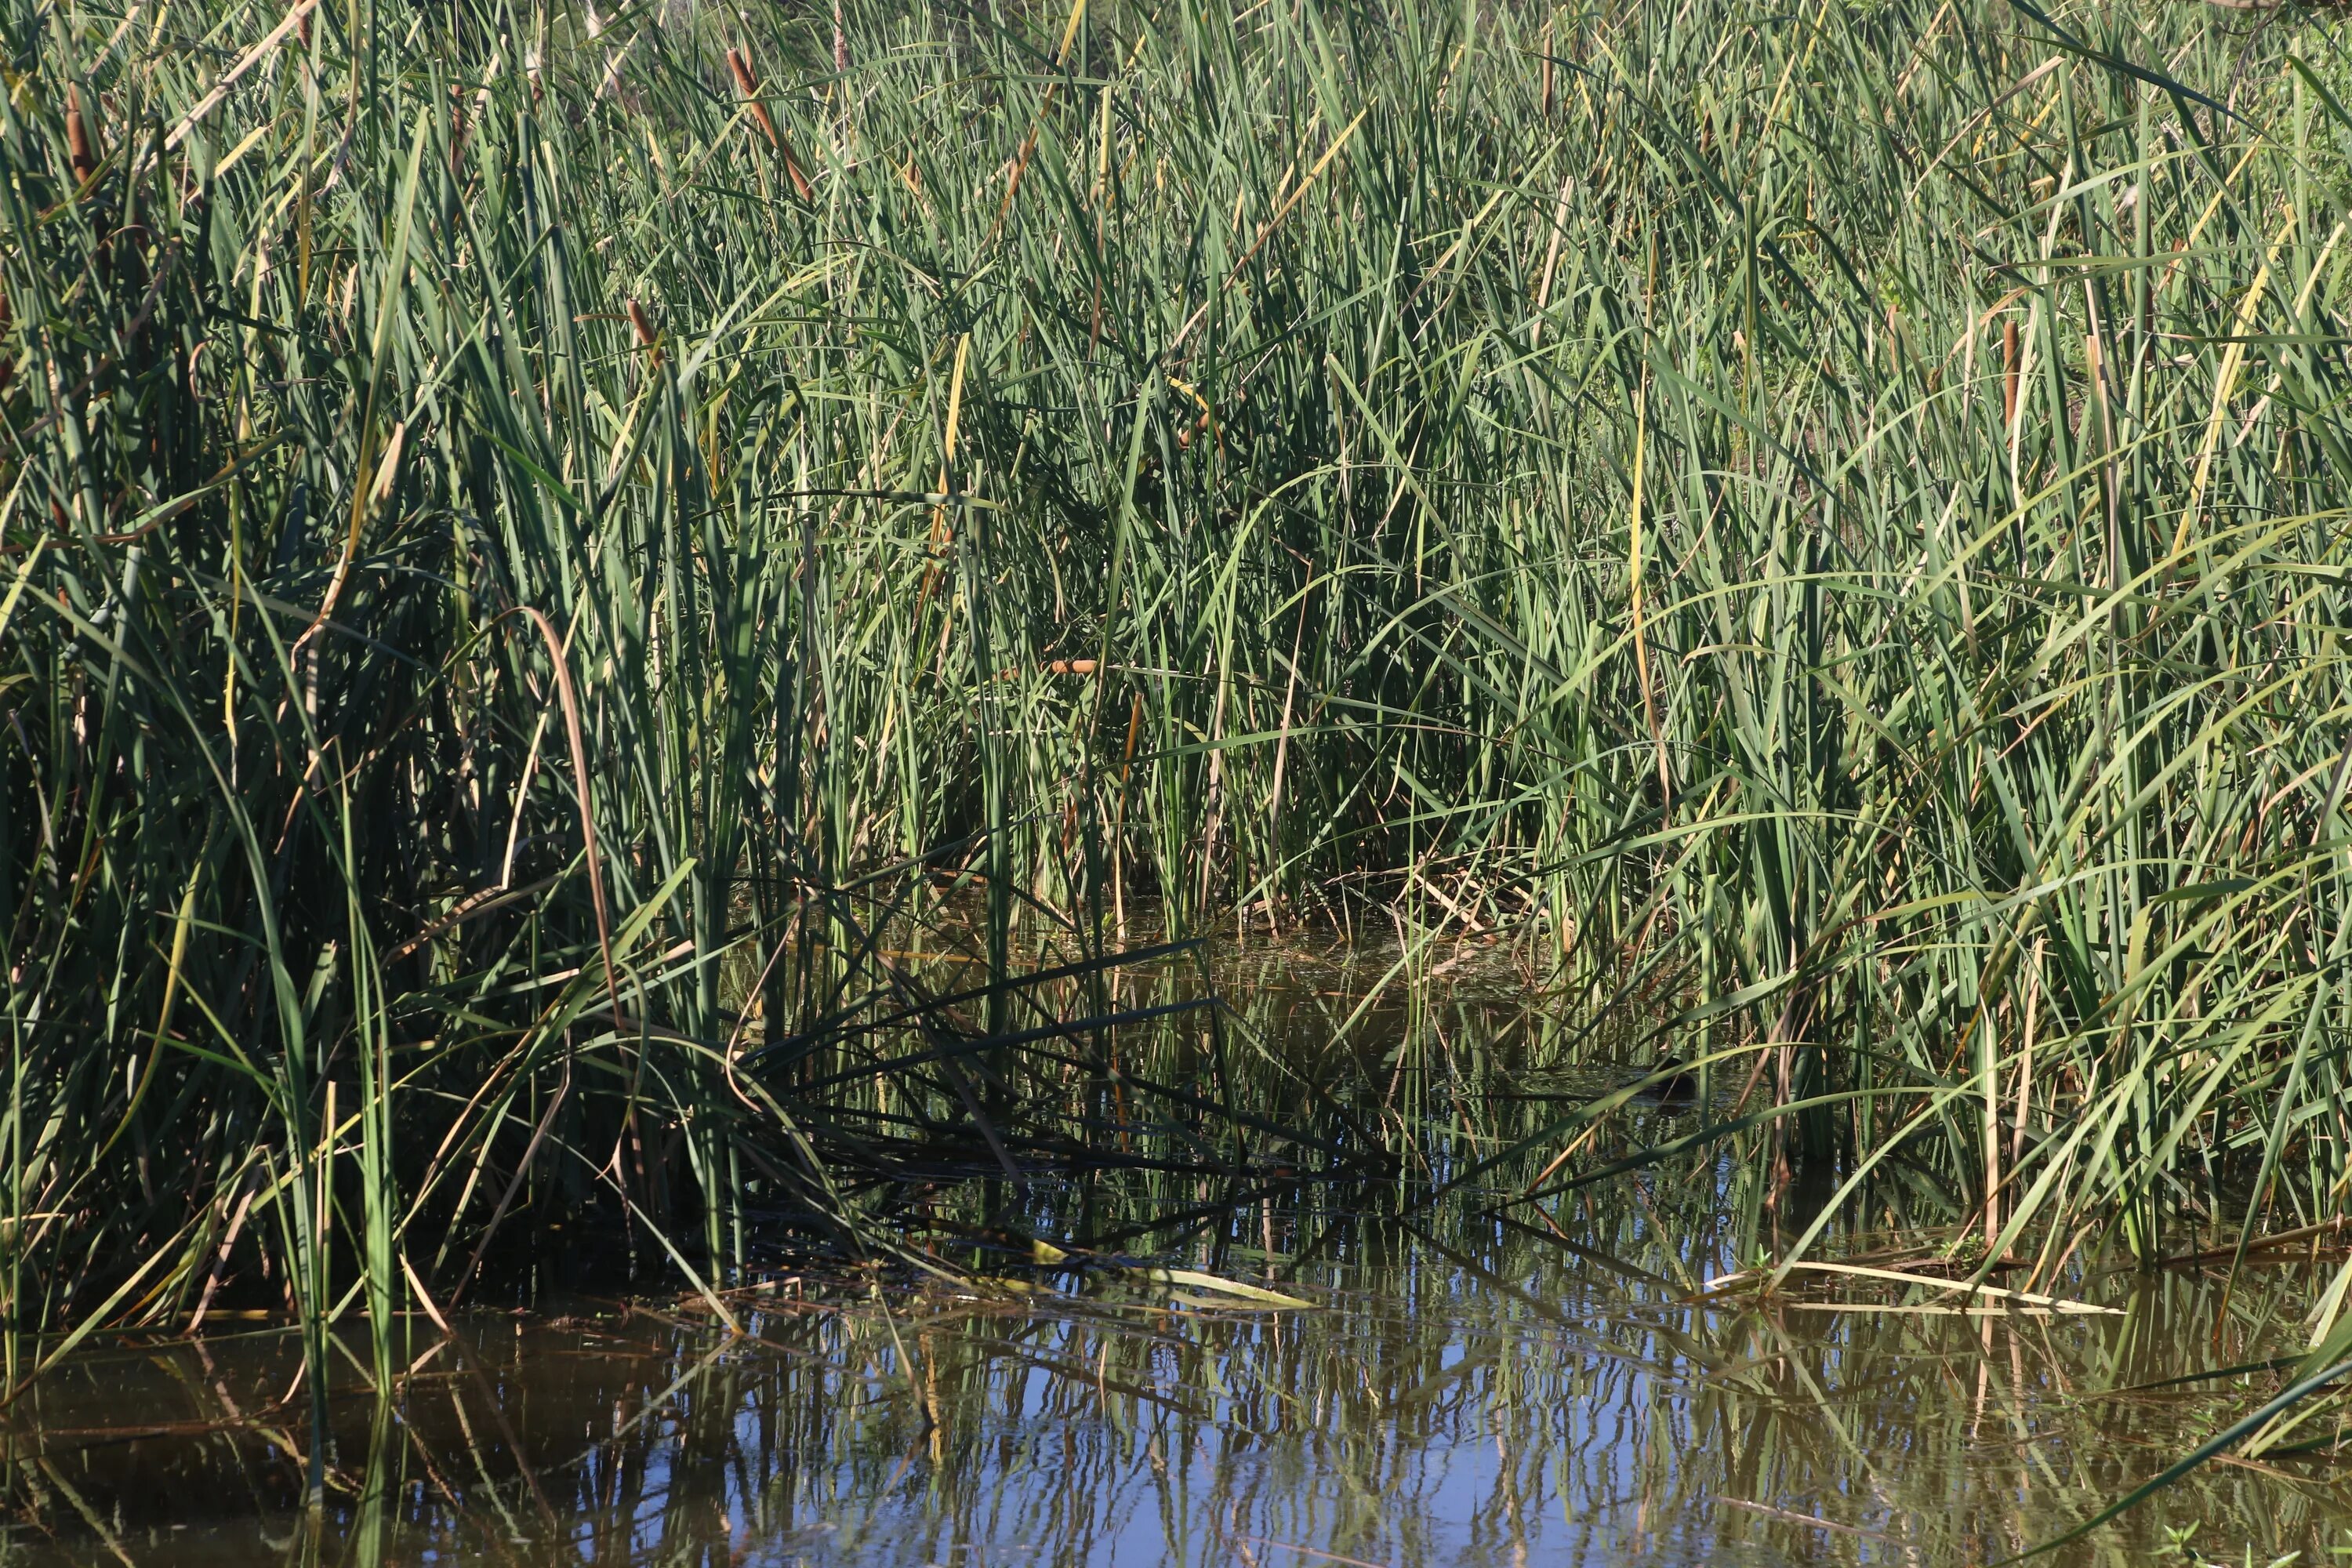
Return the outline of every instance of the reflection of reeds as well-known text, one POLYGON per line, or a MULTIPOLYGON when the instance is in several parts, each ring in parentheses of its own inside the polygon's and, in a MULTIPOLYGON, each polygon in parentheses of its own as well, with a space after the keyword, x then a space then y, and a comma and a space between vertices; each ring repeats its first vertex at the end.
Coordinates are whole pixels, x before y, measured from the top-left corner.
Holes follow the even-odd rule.
MULTIPOLYGON (((2060 43, 1993 5, 1692 8, 1569 17, 1507 7, 1120 9, 948 28, 924 8, 848 6, 837 49, 772 7, 677 22, 488 3, 336 16, 214 0, 163 26, 0 3, 8 49, 0 522, 0 904, 7 922, 6 1373, 21 1387, 33 1329, 183 1321, 209 1296, 292 1309, 324 1398, 330 1321, 367 1319, 373 1380, 393 1373, 403 1312, 440 1310, 520 1238, 562 1222, 719 1295, 766 1213, 878 1249, 873 1181, 1096 1155, 1133 1119, 1213 1126, 1179 1163, 1230 1163, 1246 1125, 1220 1036, 1184 1084, 1109 1075, 1122 1006, 1101 971, 1054 994, 1000 984, 946 1012, 895 947, 945 883, 980 890, 974 950, 992 976, 1100 954, 1097 933, 1148 894, 1179 931, 1240 917, 1404 928, 1409 978, 1456 938, 1564 960, 1581 1005, 1636 998, 1736 1118, 1785 1262, 1815 1239, 1792 1194, 1833 1171, 1823 1214, 1885 1194, 2045 1286, 2098 1233, 2140 1260, 2331 1213, 2345 1178, 2345 879, 2341 105, 2326 39, 2224 39, 2178 6, 2060 43)), ((1419 1064, 1398 1056, 1362 1116, 1402 1153, 1419 1064)))

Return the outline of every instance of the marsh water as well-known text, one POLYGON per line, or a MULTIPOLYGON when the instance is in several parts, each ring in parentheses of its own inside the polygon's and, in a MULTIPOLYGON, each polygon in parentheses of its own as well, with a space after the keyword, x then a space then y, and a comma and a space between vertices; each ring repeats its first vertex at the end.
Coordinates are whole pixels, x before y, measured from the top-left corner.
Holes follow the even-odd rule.
MULTIPOLYGON (((1330 1176, 1261 1151, 1214 1179, 1176 1159, 1013 1184, 946 1181, 905 1201, 897 1222, 964 1279, 923 1280, 903 1269, 766 1269, 724 1296, 736 1332, 696 1293, 654 1279, 625 1294, 542 1284, 527 1297, 407 1327, 409 1367, 388 1401, 369 1391, 359 1342, 332 1394, 324 1497, 306 1502, 307 1414, 296 1336, 267 1319, 215 1322, 200 1339, 128 1339, 90 1346, 0 1415, 5 1564, 1384 1564, 1991 1563, 2058 1535, 2275 1391, 2276 1374, 2198 1375, 2293 1351, 2335 1259, 2289 1251, 2229 1275, 2226 1259, 2142 1271, 2108 1267, 2093 1238, 2044 1288, 2099 1312, 1977 1307, 1939 1289, 1855 1274, 1794 1276, 1771 1294, 1706 1289, 1808 1217, 1812 1194, 1728 1140, 1519 1202, 1570 1141, 1547 1127, 1643 1064, 1555 1050, 1554 1010, 1500 988, 1368 1008, 1352 984, 1286 984, 1235 1005, 1252 1048, 1352 1060, 1350 1126, 1388 1116, 1415 1152, 1386 1174, 1330 1176)), ((2217 1462, 2045 1562, 2329 1562, 2352 1550, 2352 1477, 2326 1458, 2217 1462)), ((1705 1121, 1742 1086, 1707 1081, 1687 1104, 1627 1103, 1551 1173, 1601 1172, 1705 1121)), ((1937 1247, 1933 1192, 1872 1205, 1885 1231, 1832 1230, 1821 1254, 1909 1273, 1937 1247)))

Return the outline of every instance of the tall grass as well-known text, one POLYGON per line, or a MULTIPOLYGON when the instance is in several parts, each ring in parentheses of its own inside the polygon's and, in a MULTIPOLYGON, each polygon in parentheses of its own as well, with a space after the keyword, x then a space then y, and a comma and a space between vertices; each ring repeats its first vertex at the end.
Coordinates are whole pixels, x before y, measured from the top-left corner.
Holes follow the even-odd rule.
POLYGON ((1655 996, 1781 1166, 1837 1169, 1845 1207, 1910 1183, 1973 1243, 2048 1276, 2104 1226, 2142 1260, 2227 1217, 2250 1235, 2332 1215, 2343 1194, 2347 921, 2345 232, 2352 76, 2326 16, 2168 6, 1851 4, 953 11, 857 4, 845 16, 546 5, 58 8, 8 0, 5 31, 5 772, 9 1382, 32 1370, 19 1330, 199 1319, 218 1288, 282 1292, 308 1326, 320 1387, 332 1319, 368 1314, 383 1381, 404 1318, 461 1296, 514 1234, 573 1215, 707 1285, 746 1263, 763 1208, 877 1247, 829 1096, 854 1068, 866 1109, 1022 1166, 1006 1130, 1065 1104, 1052 1073, 1107 1074, 1102 955, 1150 926, 1276 931, 1307 921, 1507 938, 1585 1006, 1655 996), (893 947, 949 889, 974 889, 983 983, 947 1014, 893 947), (1014 971, 1078 964, 1071 1057, 1018 1053, 1045 1026, 1014 971), (884 1063, 883 1015, 919 1032, 884 1063))

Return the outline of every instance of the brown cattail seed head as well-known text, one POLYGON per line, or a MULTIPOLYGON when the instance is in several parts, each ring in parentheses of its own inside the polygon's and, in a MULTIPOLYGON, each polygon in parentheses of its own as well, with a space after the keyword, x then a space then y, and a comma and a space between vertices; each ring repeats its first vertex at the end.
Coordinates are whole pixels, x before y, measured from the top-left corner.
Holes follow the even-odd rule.
POLYGON ((2004 323, 2003 341, 2004 387, 2003 416, 2005 424, 2014 423, 2020 387, 2021 373, 2018 326, 2012 318, 2004 323))
POLYGON ((756 79, 743 53, 739 48, 730 47, 726 52, 727 62, 742 96, 748 100, 751 115, 772 147, 780 147, 781 138, 763 103, 760 102, 756 79))
POLYGON ((758 84, 744 52, 731 46, 726 52, 726 60, 756 124, 772 149, 782 154, 787 173, 798 195, 805 201, 814 199, 814 188, 758 94, 758 84))
POLYGON ((98 161, 94 142, 88 127, 79 86, 69 86, 68 89, 66 130, 70 163, 77 184, 86 184, 95 172, 98 161))

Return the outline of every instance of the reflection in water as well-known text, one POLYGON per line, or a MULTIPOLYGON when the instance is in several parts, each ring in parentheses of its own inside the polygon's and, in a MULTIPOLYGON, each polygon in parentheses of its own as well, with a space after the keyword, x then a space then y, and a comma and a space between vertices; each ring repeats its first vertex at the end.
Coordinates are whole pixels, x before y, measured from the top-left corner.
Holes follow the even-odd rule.
MULTIPOLYGON (((2292 1350, 2324 1268, 2302 1258, 2223 1280, 2220 1267, 2144 1277, 2077 1269, 2058 1292, 2120 1309, 2116 1316, 1958 1313, 1939 1293, 1850 1277, 1798 1278, 1775 1297, 1697 1300, 1705 1282, 1749 1262, 1798 1201, 1752 1186, 1757 1163, 1733 1146, 1572 1190, 1545 1205, 1497 1208, 1560 1152, 1553 1139, 1432 1203, 1427 1176, 1506 1149, 1625 1072, 1534 1073, 1547 1024, 1510 1004, 1465 1000, 1402 1013, 1365 1034, 1364 1095, 1335 1114, 1408 1128, 1422 1152, 1391 1180, 1316 1182, 1254 1157, 1229 1182, 1143 1166, 1030 1193, 944 1187, 908 1223, 944 1254, 1002 1280, 969 1289, 769 1279, 738 1293, 743 1337, 723 1333, 699 1308, 573 1299, 525 1316, 472 1312, 448 1334, 415 1321, 410 1372, 388 1403, 365 1391, 359 1357, 335 1396, 330 1487, 306 1509, 297 1342, 278 1331, 90 1351, 0 1415, 7 1510, 0 1563, 465 1564, 1180 1563, 1984 1563, 2046 1540, 2274 1388, 2272 1373, 2141 1387, 2292 1350), (1167 1268, 1288 1291, 1312 1306, 1274 1310, 1167 1268), (1034 1266, 1023 1236, 1092 1246, 1068 1264, 1034 1266)), ((2352 1542, 2352 1485, 2325 1460, 2215 1466, 2053 1562, 2144 1562, 2189 1524, 2202 1553, 2321 1563, 2352 1542)), ((1706 1109, 1633 1104, 1563 1170, 1597 1169, 1706 1109)), ((1255 1014, 1256 1037, 1318 1037, 1353 1002, 1298 987, 1255 1014)))

